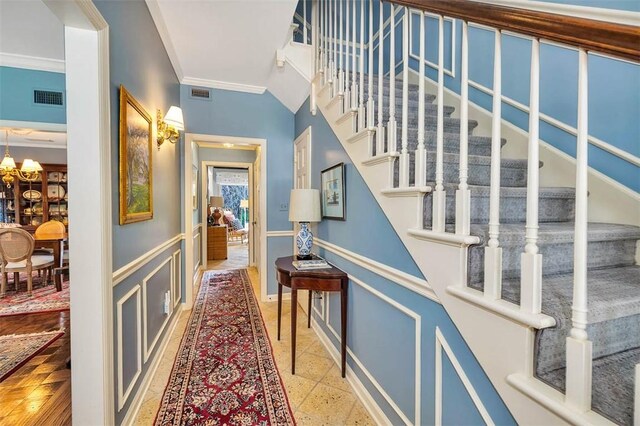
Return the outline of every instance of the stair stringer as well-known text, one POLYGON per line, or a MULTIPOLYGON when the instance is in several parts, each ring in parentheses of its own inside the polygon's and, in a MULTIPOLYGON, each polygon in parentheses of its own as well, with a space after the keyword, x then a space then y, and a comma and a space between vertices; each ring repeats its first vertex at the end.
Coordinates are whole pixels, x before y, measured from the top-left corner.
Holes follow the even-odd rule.
POLYGON ((389 188, 389 174, 392 170, 387 161, 372 161, 365 142, 353 143, 347 142, 353 134, 355 115, 346 120, 341 116, 337 104, 330 102, 330 90, 324 90, 316 78, 317 96, 317 105, 389 220, 394 229, 424 275, 439 301, 443 305, 494 386, 518 423, 523 425, 558 424, 613 424, 593 411, 582 413, 568 408, 564 402, 564 395, 533 378, 533 361, 535 329, 526 324, 469 303, 449 293, 446 288, 453 287, 464 288, 466 277, 468 241, 446 241, 436 238, 416 238, 409 233, 410 229, 422 228, 423 193, 409 193, 405 196, 398 194, 391 196, 385 195, 382 191, 389 188), (520 387, 509 383, 519 380, 520 387))

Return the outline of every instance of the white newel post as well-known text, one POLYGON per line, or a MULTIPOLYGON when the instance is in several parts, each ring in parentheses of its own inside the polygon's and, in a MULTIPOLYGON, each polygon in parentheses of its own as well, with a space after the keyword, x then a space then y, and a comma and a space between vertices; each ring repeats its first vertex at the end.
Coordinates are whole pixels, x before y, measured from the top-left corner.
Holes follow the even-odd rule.
POLYGON ((635 365, 635 380, 634 382, 635 386, 634 409, 634 425, 636 426, 640 425, 640 363, 635 365))
POLYGON ((425 16, 423 10, 418 13, 420 17, 419 44, 419 76, 418 131, 418 145, 415 154, 415 186, 418 187, 426 185, 426 160, 425 137, 425 60, 425 16))
POLYGON ((502 249, 499 245, 499 233, 500 223, 499 219, 500 195, 501 139, 501 105, 502 101, 501 88, 501 34, 500 30, 495 30, 494 74, 493 79, 493 93, 491 154, 490 199, 489 238, 488 245, 485 249, 485 278, 484 293, 485 297, 492 299, 501 299, 502 262, 502 249))
POLYGON ((395 81, 396 72, 395 55, 395 6, 392 2, 390 5, 390 47, 389 82, 389 119, 387 129, 388 152, 396 153, 397 149, 397 129, 396 114, 395 81))
POLYGON ((402 117, 401 140, 401 151, 399 159, 399 186, 405 188, 409 186, 409 164, 408 141, 408 77, 409 47, 408 43, 409 37, 409 9, 405 6, 403 11, 402 40, 403 74, 402 89, 402 117))
POLYGON ((444 189, 444 20, 442 15, 438 16, 438 44, 439 48, 438 59, 438 77, 437 100, 437 121, 436 144, 436 153, 435 190, 433 194, 433 202, 432 225, 433 231, 440 232, 444 232, 446 220, 446 193, 444 189))
POLYGON ((460 113, 460 146, 459 169, 459 186, 456 192, 456 207, 455 230, 456 234, 461 235, 469 235, 471 218, 470 211, 470 191, 468 185, 468 118, 468 90, 469 86, 468 77, 468 22, 462 21, 461 70, 461 90, 460 113))
POLYGON ((586 328, 588 321, 587 288, 587 254, 588 162, 588 59, 587 52, 583 49, 579 49, 578 100, 577 135, 575 213, 574 262, 574 273, 572 315, 572 328, 567 338, 566 397, 566 402, 582 412, 591 409, 592 361, 592 343, 588 339, 586 328))
POLYGON ((365 23, 364 18, 365 10, 364 6, 365 0, 361 0, 360 3, 360 43, 359 72, 359 90, 358 113, 358 132, 364 129, 366 125, 366 111, 364 97, 364 30, 365 32, 364 23, 365 23))
POLYGON ((536 314, 541 313, 542 257, 537 246, 538 234, 538 205, 539 183, 539 89, 540 71, 539 60, 540 44, 538 39, 533 39, 531 53, 530 92, 529 132, 528 149, 527 201, 525 235, 525 249, 521 256, 521 309, 526 312, 536 314))
POLYGON ((376 141, 376 154, 379 155, 384 152, 384 127, 383 118, 384 96, 383 97, 384 65, 383 61, 384 59, 383 53, 384 35, 384 8, 382 0, 379 4, 379 18, 378 41, 378 109, 377 118, 376 141))

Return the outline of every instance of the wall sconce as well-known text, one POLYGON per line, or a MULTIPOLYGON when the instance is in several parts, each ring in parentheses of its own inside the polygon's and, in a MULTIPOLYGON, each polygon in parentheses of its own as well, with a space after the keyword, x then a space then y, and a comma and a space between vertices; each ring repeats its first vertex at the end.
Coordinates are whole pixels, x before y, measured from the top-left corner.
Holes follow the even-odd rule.
POLYGON ((179 140, 179 131, 184 131, 184 122, 181 107, 171 106, 163 120, 161 110, 157 109, 157 142, 158 150, 165 141, 168 141, 174 144, 179 140))

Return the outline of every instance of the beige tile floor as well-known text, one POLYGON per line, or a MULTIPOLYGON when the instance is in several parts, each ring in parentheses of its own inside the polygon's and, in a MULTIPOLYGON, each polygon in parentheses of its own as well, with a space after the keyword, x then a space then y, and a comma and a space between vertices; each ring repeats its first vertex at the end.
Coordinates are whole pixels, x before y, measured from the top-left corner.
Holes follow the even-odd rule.
MULTIPOLYGON (((289 398, 296 422, 300 425, 373 425, 374 423, 353 392, 348 382, 340 377, 340 370, 312 330, 306 328, 306 315, 298 305, 298 319, 296 362, 296 374, 292 375, 290 369, 290 302, 284 300, 283 305, 281 340, 276 341, 277 315, 277 304, 273 302, 259 304, 272 344, 274 356, 289 398)), ((135 421, 135 425, 149 425, 153 423, 183 334, 187 324, 190 312, 182 312, 175 329, 135 421)), ((246 245, 229 245, 229 258, 225 261, 208 262, 208 269, 229 269, 247 267, 247 252, 246 245)), ((259 276, 255 268, 249 268, 249 274, 255 293, 259 294, 259 276)))

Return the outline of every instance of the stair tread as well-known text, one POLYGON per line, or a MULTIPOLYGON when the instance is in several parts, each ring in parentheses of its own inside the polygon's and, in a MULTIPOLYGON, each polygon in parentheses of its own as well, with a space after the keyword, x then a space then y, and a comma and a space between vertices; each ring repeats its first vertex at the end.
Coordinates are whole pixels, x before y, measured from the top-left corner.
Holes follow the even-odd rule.
MULTIPOLYGON (((573 198, 575 195, 575 189, 570 187, 541 187, 538 192, 539 198, 573 198)), ((500 198, 510 197, 519 198, 526 197, 527 191, 527 187, 500 187, 500 198)), ((490 187, 482 185, 468 185, 472 197, 477 196, 490 196, 490 187)), ((454 196, 455 192, 458 188, 458 184, 447 183, 443 184, 448 196, 454 196)), ((435 187, 435 183, 429 181, 427 185, 435 187)))
MULTIPOLYGON (((640 266, 634 265, 622 267, 589 270, 587 275, 588 289, 588 323, 593 324, 611 320, 640 314, 640 266)), ((560 274, 543 277, 543 292, 542 313, 553 316, 558 320, 564 320, 566 311, 570 317, 573 287, 573 274, 560 274)), ((503 280, 503 298, 519 304, 520 296, 520 279, 515 279, 503 280)))
MULTIPOLYGON (((588 242, 603 241, 632 240, 640 239, 640 227, 631 225, 616 224, 595 222, 588 223, 588 242)), ((573 243, 575 230, 575 226, 573 222, 552 222, 539 224, 538 236, 539 236, 538 244, 546 244, 573 243)), ((520 223, 513 224, 502 224, 500 227, 500 233, 499 240, 501 245, 517 245, 524 244, 525 227, 520 223)), ((471 234, 485 237, 488 233, 488 224, 471 224, 471 234)))
MULTIPOLYGON (((635 371, 635 365, 640 363, 640 347, 601 357, 593 360, 592 390, 592 409, 598 412, 618 424, 629 425, 633 424, 632 414, 634 409, 633 395, 635 371)), ((566 377, 566 368, 561 368, 538 375, 542 380, 564 393, 566 377)))

